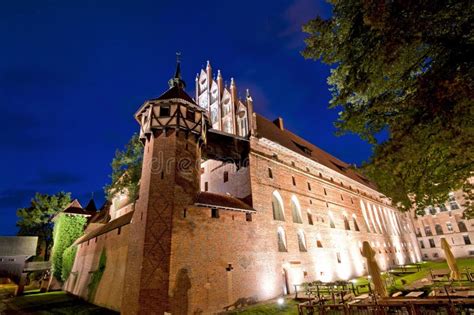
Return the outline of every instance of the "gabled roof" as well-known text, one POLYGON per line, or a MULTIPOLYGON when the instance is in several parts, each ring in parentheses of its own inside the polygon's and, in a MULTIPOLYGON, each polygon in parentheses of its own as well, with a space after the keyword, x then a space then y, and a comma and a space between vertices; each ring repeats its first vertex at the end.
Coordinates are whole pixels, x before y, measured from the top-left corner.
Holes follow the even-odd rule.
POLYGON ((285 129, 282 130, 271 121, 256 113, 257 121, 257 132, 256 136, 259 138, 265 138, 279 144, 288 149, 327 167, 366 186, 372 189, 377 189, 374 183, 373 183, 352 169, 350 165, 340 160, 291 132, 285 129))
POLYGON ((90 216, 95 213, 94 212, 90 212, 84 209, 83 209, 81 205, 77 199, 75 199, 63 210, 57 214, 62 213, 78 215, 90 216))
POLYGON ((207 207, 211 208, 215 207, 216 208, 222 208, 230 210, 245 211, 255 211, 253 208, 243 201, 239 199, 232 196, 207 192, 200 192, 194 205, 207 207))

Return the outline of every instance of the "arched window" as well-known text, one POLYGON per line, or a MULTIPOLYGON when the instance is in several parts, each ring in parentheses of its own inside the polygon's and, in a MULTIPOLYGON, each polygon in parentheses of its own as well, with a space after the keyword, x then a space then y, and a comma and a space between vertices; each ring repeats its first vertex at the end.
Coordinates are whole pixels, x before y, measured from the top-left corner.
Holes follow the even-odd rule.
POLYGON ((283 203, 282 199, 280 195, 277 191, 274 191, 272 195, 272 200, 273 216, 274 220, 285 221, 284 214, 283 203))
POLYGON ((308 224, 313 225, 314 223, 313 224, 313 219, 312 215, 311 210, 308 209, 307 213, 308 223, 308 224))
POLYGON ((365 206, 362 200, 360 200, 360 204, 362 211, 364 219, 364 221, 366 225, 367 230, 370 234, 371 231, 368 218, 365 206))
POLYGON ((299 230, 297 234, 298 236, 298 240, 299 248, 300 252, 306 252, 307 250, 306 246, 306 242, 304 234, 305 233, 301 230, 299 230))
POLYGON ((350 230, 350 225, 346 214, 343 215, 344 223, 345 230, 350 230))
POLYGON ((278 234, 277 232, 278 238, 278 248, 279 252, 287 252, 286 237, 285 233, 282 227, 279 227, 278 230, 278 234))
POLYGON ((329 211, 329 220, 330 226, 331 228, 335 228, 335 225, 333 215, 331 211, 329 211))
POLYGON ((435 230, 437 235, 442 235, 444 234, 442 228, 440 224, 435 224, 435 230))
POLYGON ((293 222, 296 223, 302 223, 301 208, 298 199, 293 195, 291 199, 291 205, 293 222))
POLYGON ((355 231, 360 231, 356 218, 356 216, 354 213, 352 216, 354 228, 355 231))
POLYGON ((322 242, 321 240, 321 236, 322 235, 318 234, 316 240, 318 249, 319 248, 323 248, 322 242))

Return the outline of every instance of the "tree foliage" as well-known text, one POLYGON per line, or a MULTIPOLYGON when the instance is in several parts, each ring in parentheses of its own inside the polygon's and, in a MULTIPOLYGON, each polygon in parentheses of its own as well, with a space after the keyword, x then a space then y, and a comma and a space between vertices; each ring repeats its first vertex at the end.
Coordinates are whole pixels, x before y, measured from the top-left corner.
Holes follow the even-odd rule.
POLYGON ((54 241, 52 251, 51 267, 52 273, 57 280, 64 281, 67 279, 62 277, 63 265, 63 255, 67 248, 71 246, 83 233, 87 221, 86 217, 78 215, 61 214, 55 219, 54 226, 53 237, 54 241))
POLYGON ((62 257, 61 280, 64 282, 67 280, 72 270, 77 250, 77 246, 75 245, 71 245, 65 250, 64 251, 62 257))
POLYGON ((111 180, 111 184, 105 186, 104 189, 108 200, 111 200, 116 193, 126 193, 131 201, 135 201, 137 199, 139 190, 139 182, 141 174, 143 155, 143 146, 136 132, 125 146, 123 150, 117 150, 111 164, 112 169, 112 173, 110 176, 111 180))
POLYGON ((37 193, 31 201, 30 207, 17 209, 17 225, 19 229, 18 235, 23 236, 38 236, 38 247, 44 249, 44 259, 48 261, 50 248, 52 244, 52 238, 53 224, 51 221, 55 214, 64 209, 71 201, 71 193, 59 192, 59 193, 52 195, 37 193))
MULTIPOLYGON (((474 110, 473 106, 474 92, 474 27, 474 6, 468 1, 430 1, 332 0, 333 16, 326 20, 318 17, 306 24, 302 29, 309 34, 303 54, 306 58, 317 59, 334 66, 328 79, 332 93, 331 108, 341 108, 336 124, 339 134, 354 132, 374 145, 374 152, 369 161, 363 165, 362 171, 378 184, 380 190, 388 196, 403 210, 409 210, 414 204, 419 214, 427 205, 436 205, 446 201, 449 192, 466 186, 473 171, 474 110)), ((469 210, 464 215, 473 215, 469 210)))

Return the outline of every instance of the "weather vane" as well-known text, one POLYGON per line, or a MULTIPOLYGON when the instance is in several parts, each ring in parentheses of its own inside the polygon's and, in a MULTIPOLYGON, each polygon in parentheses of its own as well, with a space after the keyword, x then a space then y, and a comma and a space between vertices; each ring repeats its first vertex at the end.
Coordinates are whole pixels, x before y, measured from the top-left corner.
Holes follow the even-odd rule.
POLYGON ((180 62, 181 52, 176 52, 176 61, 179 63, 180 62))

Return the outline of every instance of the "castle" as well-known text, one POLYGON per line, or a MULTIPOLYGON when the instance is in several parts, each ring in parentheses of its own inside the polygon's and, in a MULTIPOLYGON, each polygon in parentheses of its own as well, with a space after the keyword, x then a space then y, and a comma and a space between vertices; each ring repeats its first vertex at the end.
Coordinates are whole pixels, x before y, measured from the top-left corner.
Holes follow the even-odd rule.
POLYGON ((369 241, 376 252, 379 266, 384 270, 396 265, 421 261, 421 254, 411 216, 397 211, 370 181, 354 171, 351 167, 286 129, 281 118, 271 121, 253 111, 253 99, 247 90, 244 100, 239 98, 235 81, 226 86, 219 70, 215 78, 210 64, 197 75, 195 99, 186 94, 178 62, 176 73, 169 83, 170 88, 157 98, 147 100, 136 112, 135 117, 140 126, 140 137, 144 144, 143 166, 138 200, 131 204, 126 194, 117 194, 107 209, 92 218, 83 236, 76 241, 78 249, 71 275, 65 284, 65 290, 86 298, 92 273, 97 270, 101 253, 106 252, 107 263, 92 302, 128 314, 206 314, 218 312, 239 301, 269 299, 294 292, 295 285, 314 280, 332 281, 366 274, 365 260, 361 255, 362 241, 369 241))

